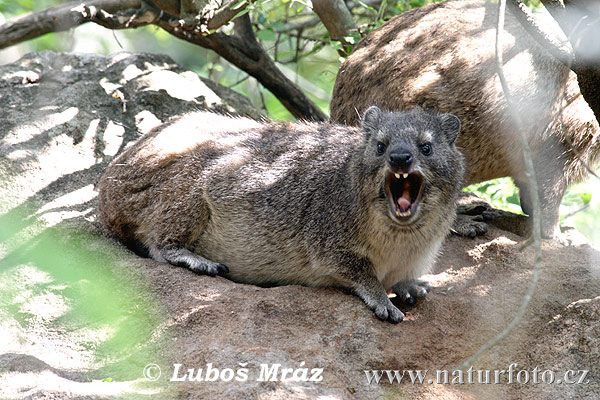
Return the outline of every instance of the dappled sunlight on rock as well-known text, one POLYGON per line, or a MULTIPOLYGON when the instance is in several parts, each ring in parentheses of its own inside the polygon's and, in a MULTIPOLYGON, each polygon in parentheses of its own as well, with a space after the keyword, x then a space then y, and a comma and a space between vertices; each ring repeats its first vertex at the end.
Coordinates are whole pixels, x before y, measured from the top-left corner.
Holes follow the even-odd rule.
MULTIPOLYGON (((37 135, 43 134, 46 131, 66 123, 73 119, 79 112, 78 108, 74 107, 70 107, 63 111, 47 115, 44 117, 38 119, 31 125, 20 126, 10 131, 2 137, 2 143, 0 148, 4 148, 7 146, 12 146, 32 140, 37 135)), ((10 158, 10 151, 8 155, 10 158)))
POLYGON ((49 227, 51 226, 61 222, 61 221, 77 217, 88 215, 94 211, 93 207, 87 208, 80 211, 71 209, 72 207, 89 202, 97 196, 97 193, 94 188, 94 185, 90 184, 74 191, 66 194, 51 201, 42 206, 35 214, 43 217, 49 227))

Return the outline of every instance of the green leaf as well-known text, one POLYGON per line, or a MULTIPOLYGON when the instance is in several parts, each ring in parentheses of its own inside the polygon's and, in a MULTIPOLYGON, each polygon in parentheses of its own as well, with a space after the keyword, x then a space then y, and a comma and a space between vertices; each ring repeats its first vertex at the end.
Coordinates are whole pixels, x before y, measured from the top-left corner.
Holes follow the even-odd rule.
POLYGON ((234 20, 239 17, 248 13, 250 10, 249 8, 245 8, 237 13, 231 20, 234 20))
POLYGON ((275 41, 276 39, 276 35, 275 33, 272 29, 268 28, 264 29, 257 32, 256 33, 257 38, 264 41, 275 41))
POLYGON ((506 201, 509 203, 517 205, 520 205, 520 200, 516 193, 514 193, 512 194, 506 198, 506 201))
POLYGON ((586 193, 580 193, 580 196, 582 200, 584 205, 585 205, 589 204, 592 198, 592 194, 590 193, 584 192, 586 193))
POLYGON ((247 0, 242 0, 238 2, 231 8, 236 9, 240 7, 246 3, 247 3, 247 0))
POLYGON ((263 25, 267 22, 267 18, 266 17, 263 13, 259 13, 258 16, 257 21, 262 25, 263 25))

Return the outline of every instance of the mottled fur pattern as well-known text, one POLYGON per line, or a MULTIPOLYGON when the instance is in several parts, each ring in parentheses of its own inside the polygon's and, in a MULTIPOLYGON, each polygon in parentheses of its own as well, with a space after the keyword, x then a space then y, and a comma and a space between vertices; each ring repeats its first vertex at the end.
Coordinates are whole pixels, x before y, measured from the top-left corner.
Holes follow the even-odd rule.
MULTIPOLYGON (((364 38, 340 68, 334 89, 331 105, 331 120, 336 123, 359 124, 359 114, 373 103, 388 111, 417 106, 429 107, 456 115, 461 119, 462 127, 457 146, 466 157, 466 184, 510 175, 521 190, 521 203, 525 212, 531 212, 528 187, 516 126, 509 111, 497 76, 494 45, 498 5, 477 1, 451 1, 433 4, 401 14, 364 38)), ((542 203, 542 228, 544 237, 554 237, 558 232, 559 206, 567 185, 582 180, 588 173, 568 144, 567 137, 583 156, 583 161, 594 166, 600 154, 599 126, 593 113, 581 95, 575 74, 554 59, 530 37, 508 11, 505 24, 504 69, 512 95, 517 101, 532 152, 542 203)))
POLYGON ((463 158, 453 145, 459 130, 459 120, 453 115, 414 110, 397 113, 385 113, 373 106, 365 115, 362 129, 324 123, 261 123, 244 118, 231 118, 206 112, 187 115, 146 135, 113 161, 99 182, 99 219, 112 234, 126 243, 142 242, 154 259, 188 267, 197 272, 222 275, 234 281, 266 286, 292 284, 346 288, 362 298, 379 318, 398 323, 404 316, 388 299, 386 291, 392 289, 406 298, 425 295, 424 283, 411 281, 425 272, 432 263, 455 215, 453 207, 463 180, 463 158), (422 196, 415 213, 401 220, 393 215, 385 187, 389 172, 419 174, 423 177, 422 196), (413 157, 409 165, 392 165, 389 161, 398 150, 413 157), (424 155, 421 146, 430 145, 432 154, 424 155))

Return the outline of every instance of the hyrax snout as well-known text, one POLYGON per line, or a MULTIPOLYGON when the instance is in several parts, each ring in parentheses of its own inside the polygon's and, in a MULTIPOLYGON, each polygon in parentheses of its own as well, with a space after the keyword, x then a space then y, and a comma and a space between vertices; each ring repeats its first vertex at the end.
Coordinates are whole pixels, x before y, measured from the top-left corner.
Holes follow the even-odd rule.
POLYGON ((261 123, 243 118, 231 118, 206 112, 197 112, 160 127, 143 137, 111 163, 99 183, 99 218, 110 232, 125 243, 141 243, 155 260, 181 265, 199 273, 220 274, 234 281, 266 286, 291 284, 340 287, 358 295, 380 319, 396 323, 405 316, 389 300, 387 291, 392 290, 408 302, 425 295, 429 289, 425 282, 416 280, 432 263, 455 215, 455 202, 462 184, 463 158, 454 145, 460 125, 456 116, 419 110, 390 113, 371 106, 363 115, 361 129, 326 123, 261 123))

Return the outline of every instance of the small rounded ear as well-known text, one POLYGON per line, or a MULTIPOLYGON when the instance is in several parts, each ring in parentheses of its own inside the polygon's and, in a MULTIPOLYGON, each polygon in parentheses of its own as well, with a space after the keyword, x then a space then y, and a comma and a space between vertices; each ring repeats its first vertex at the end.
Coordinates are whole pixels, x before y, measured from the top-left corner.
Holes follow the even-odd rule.
POLYGON ((460 131, 460 122, 459 118, 452 114, 446 113, 439 116, 441 121, 442 129, 448 143, 448 144, 452 145, 455 141, 460 131))
POLYGON ((370 106, 364 113, 362 119, 362 127, 365 132, 370 132, 375 131, 378 129, 380 122, 380 118, 382 111, 376 106, 370 106))

